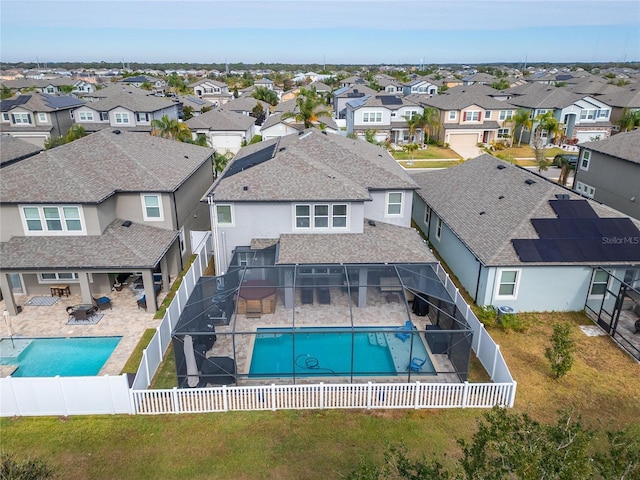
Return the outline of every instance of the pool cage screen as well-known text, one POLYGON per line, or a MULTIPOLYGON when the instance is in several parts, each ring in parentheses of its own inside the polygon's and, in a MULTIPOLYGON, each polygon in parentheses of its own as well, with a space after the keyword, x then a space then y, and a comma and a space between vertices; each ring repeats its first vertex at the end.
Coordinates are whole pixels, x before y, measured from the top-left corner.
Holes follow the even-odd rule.
POLYGON ((472 331, 437 276, 432 264, 272 265, 273 252, 256 251, 247 265, 238 265, 235 255, 228 273, 217 277, 202 277, 198 282, 181 315, 172 338, 179 388, 234 384, 243 385, 380 381, 463 381, 467 379, 472 340, 472 331))

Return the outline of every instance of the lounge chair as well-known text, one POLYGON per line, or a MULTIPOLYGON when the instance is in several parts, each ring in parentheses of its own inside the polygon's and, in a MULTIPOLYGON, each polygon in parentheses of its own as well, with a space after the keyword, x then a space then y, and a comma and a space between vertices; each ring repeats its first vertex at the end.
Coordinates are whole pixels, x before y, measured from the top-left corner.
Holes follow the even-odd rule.
POLYGON ((93 301, 95 306, 100 310, 112 309, 111 299, 109 297, 104 296, 97 298, 93 297, 93 301))
POLYGON ((410 333, 413 329, 413 325, 411 321, 407 319, 404 326, 399 329, 395 334, 396 338, 398 338, 404 342, 411 337, 411 333, 410 333))
POLYGON ((423 359, 416 357, 412 358, 412 359, 408 368, 410 370, 413 372, 419 372, 427 361, 427 359, 423 359))

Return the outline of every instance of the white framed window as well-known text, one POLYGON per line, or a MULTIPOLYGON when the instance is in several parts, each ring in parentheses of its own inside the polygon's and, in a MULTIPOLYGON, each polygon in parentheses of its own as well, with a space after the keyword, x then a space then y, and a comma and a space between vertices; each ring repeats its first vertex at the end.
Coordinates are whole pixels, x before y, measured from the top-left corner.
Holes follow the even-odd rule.
POLYGON ((608 118, 609 116, 609 110, 607 109, 601 109, 603 110, 598 110, 598 118, 608 118))
POLYGON ((103 121, 108 121, 109 119, 109 113, 107 112, 100 112, 100 120, 103 121))
POLYGON ((183 255, 186 251, 186 242, 184 230, 183 226, 179 231, 179 241, 180 251, 183 255))
POLYGON ((506 120, 510 120, 512 117, 513 111, 511 110, 501 110, 499 116, 499 120, 503 121, 506 120))
POLYGON ((581 111, 580 118, 582 120, 586 120, 584 119, 592 120, 596 119, 598 114, 598 110, 594 109, 584 109, 581 111))
POLYGON ((85 233, 81 213, 81 207, 77 206, 48 206, 22 206, 20 210, 23 222, 24 230, 26 235, 60 234, 81 234, 85 233))
POLYGON ((457 112, 453 110, 448 112, 448 119, 451 120, 455 120, 457 116, 457 112))
POLYGON ((403 192, 388 192, 386 202, 386 216, 397 216, 402 215, 403 211, 403 192))
POLYGON ((589 198, 593 198, 595 193, 595 188, 580 181, 576 181, 576 191, 584 196, 589 198))
POLYGON ((234 224, 233 208, 231 204, 216 204, 216 213, 217 223, 220 225, 224 225, 229 226, 234 224))
POLYGON ((311 228, 311 205, 295 205, 295 228, 311 228))
POLYGON ((492 111, 488 110, 486 111, 485 112, 485 119, 490 119, 492 114, 492 111))
POLYGON ((495 298, 498 299, 516 299, 517 297, 521 274, 521 269, 498 269, 496 277, 497 277, 496 293, 495 298))
POLYGON ((363 115, 363 123, 381 123, 382 121, 382 112, 364 112, 363 115))
POLYGON ((332 228, 347 228, 347 204, 333 204, 332 207, 332 228))
POLYGON ((443 223, 441 219, 442 218, 438 218, 436 224, 436 230, 435 235, 437 240, 441 240, 442 234, 442 229, 443 223))
POLYGON ((510 128, 502 128, 498 129, 498 138, 509 138, 510 136, 510 128))
POLYGON ((87 121, 92 122, 94 119, 93 112, 80 111, 79 113, 78 111, 78 119, 80 122, 87 121))
POLYGON ((115 114, 115 123, 118 124, 129 124, 130 122, 129 118, 129 114, 125 112, 118 112, 116 113, 115 114))
POLYGON ((26 113, 15 113, 11 115, 13 120, 14 125, 15 124, 31 124, 31 118, 30 114, 26 113))
POLYGON ((149 120, 149 114, 147 113, 137 113, 136 116, 138 122, 148 122, 149 120))
POLYGON ((329 228, 329 205, 313 205, 314 219, 314 228, 329 228))
POLYGON ((467 111, 463 113, 463 122, 477 122, 481 120, 481 112, 479 111, 467 111))
POLYGON ((424 222, 428 229, 428 226, 430 221, 431 211, 430 207, 426 206, 425 207, 425 211, 424 222))
POLYGON ((73 283, 79 283, 79 278, 78 273, 74 272, 44 272, 38 274, 38 283, 57 283, 61 281, 73 283))
POLYGON ((583 150, 582 155, 580 163, 580 169, 586 171, 588 171, 590 162, 590 156, 591 152, 588 150, 583 150))
POLYGON ((405 117, 410 118, 408 119, 413 119, 417 114, 418 116, 418 111, 414 110, 410 110, 405 113, 405 117))
POLYGON ((607 291, 610 276, 607 271, 601 270, 596 270, 593 275, 589 292, 589 297, 600 297, 604 295, 607 291))
POLYGON ((42 123, 46 123, 47 121, 47 114, 45 113, 40 112, 36 115, 38 115, 38 122, 42 123))
POLYGON ((143 211, 143 217, 145 221, 164 221, 161 197, 159 194, 141 194, 142 199, 143 211))
POLYGON ((10 121, 10 117, 8 112, 3 112, 2 115, 2 119, 4 122, 8 122, 10 121))
POLYGON ((238 252, 237 255, 238 266, 247 266, 251 263, 249 263, 249 258, 250 252, 238 252))

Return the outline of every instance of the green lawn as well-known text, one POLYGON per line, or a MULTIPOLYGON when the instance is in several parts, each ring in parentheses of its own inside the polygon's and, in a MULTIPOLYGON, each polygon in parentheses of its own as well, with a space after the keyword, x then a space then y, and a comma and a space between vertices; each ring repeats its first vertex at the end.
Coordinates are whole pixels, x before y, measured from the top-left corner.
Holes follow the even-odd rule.
POLYGON ((399 161, 397 162, 406 168, 448 168, 458 164, 462 161, 458 160, 451 160, 449 161, 445 160, 441 161, 437 160, 409 160, 405 161, 399 161))
MULTIPOLYGON (((482 410, 457 410, 356 410, 236 412, 194 415, 62 417, 0 419, 1 448, 20 457, 37 456, 52 464, 63 479, 118 479, 122 478, 151 479, 179 478, 200 479, 316 479, 339 478, 356 467, 361 457, 380 462, 388 445, 404 441, 411 456, 436 456, 447 466, 460 454, 455 438, 470 438, 482 410)), ((579 325, 590 323, 583 313, 551 313, 521 314, 530 327, 525 333, 505 332, 494 326, 486 326, 498 344, 518 385, 514 412, 527 412, 538 421, 555 423, 557 409, 563 406, 576 408, 586 425, 600 431, 631 425, 640 436, 640 365, 620 350, 609 337, 586 337, 579 329, 579 325), (575 364, 567 376, 555 381, 543 354, 555 321, 569 322, 578 350, 575 364)), ((473 379, 478 380, 482 374, 475 365, 473 379)), ((172 374, 168 366, 159 376, 172 374)))
POLYGON ((460 155, 448 148, 443 148, 431 145, 425 149, 420 149, 410 153, 402 151, 394 151, 390 152, 396 160, 419 160, 442 159, 460 159, 460 155))

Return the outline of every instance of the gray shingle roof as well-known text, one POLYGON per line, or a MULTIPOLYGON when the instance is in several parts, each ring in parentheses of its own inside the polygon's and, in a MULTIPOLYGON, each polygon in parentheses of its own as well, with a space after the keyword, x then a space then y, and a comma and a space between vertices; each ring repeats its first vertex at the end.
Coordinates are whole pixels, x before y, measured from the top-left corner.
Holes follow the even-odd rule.
POLYGON ((365 220, 363 233, 351 234, 281 234, 278 264, 367 263, 434 263, 438 261, 415 229, 378 222, 373 227, 365 220))
POLYGON ((460 110, 475 105, 487 110, 504 110, 515 109, 511 103, 497 100, 488 95, 488 93, 496 93, 496 90, 482 85, 472 85, 448 90, 444 93, 430 98, 426 98, 422 99, 421 104, 435 107, 442 110, 460 110))
POLYGON ((398 163, 382 148, 361 140, 347 138, 311 129, 303 132, 248 146, 242 149, 227 168, 231 167, 242 159, 260 150, 270 149, 276 143, 274 158, 230 176, 222 175, 212 188, 216 201, 329 201, 370 200, 369 189, 413 189, 417 185, 398 163))
POLYGON ((64 145, 60 146, 3 168, 0 178, 0 203, 36 202, 47 203, 98 203, 118 191, 139 192, 173 192, 214 154, 212 149, 156 137, 141 133, 134 133, 111 129, 106 129, 64 145))
POLYGON ((233 99, 223 105, 222 109, 229 111, 242 112, 251 112, 259 102, 261 104, 265 112, 268 112, 271 106, 266 102, 254 98, 250 96, 242 96, 235 99, 233 99))
MULTIPOLYGON (((515 265, 522 264, 511 243, 513 238, 539 238, 530 221, 533 218, 557 218, 548 201, 555 199, 555 194, 568 194, 571 199, 582 199, 579 195, 531 172, 489 155, 485 154, 445 170, 414 173, 412 176, 422 188, 416 192, 483 264, 488 266, 515 265), (524 184, 527 178, 536 182, 531 185, 524 184), (503 165, 505 169, 498 169, 497 165, 503 165)), ((588 202, 600 217, 626 217, 626 215, 592 201, 588 202)), ((528 261, 525 265, 535 265, 528 261)))
POLYGON ((86 103, 76 98, 64 95, 56 95, 36 93, 30 93, 2 101, 0 109, 3 111, 10 111, 14 108, 18 107, 33 112, 50 112, 80 107, 86 103))
POLYGON ((640 89, 637 84, 635 86, 621 92, 602 95, 597 99, 610 106, 622 108, 640 108, 640 89))
POLYGON ((0 135, 0 165, 4 165, 4 164, 31 156, 43 150, 43 148, 9 135, 0 135))
POLYGON ((193 117, 185 122, 190 129, 206 129, 214 131, 239 131, 244 132, 252 126, 255 122, 255 118, 232 111, 220 110, 213 110, 193 117))
POLYGON ((511 98, 510 103, 519 107, 543 109, 551 109, 564 108, 584 98, 584 95, 576 94, 565 89, 551 86, 545 86, 546 88, 531 92, 524 95, 511 98))
POLYGON ((72 268, 125 268, 129 267, 154 268, 178 236, 178 232, 140 224, 132 223, 130 227, 122 227, 123 220, 117 219, 105 229, 102 235, 80 236, 35 236, 13 237, 10 241, 0 243, 0 256, 2 268, 7 270, 36 269, 58 270, 72 268))
MULTIPOLYGON (((591 142, 586 142, 579 145, 581 147, 635 163, 640 163, 640 130, 635 130, 630 132, 620 133, 608 138, 599 141, 591 142)), ((640 176, 637 181, 640 183, 640 176)))
POLYGON ((153 112, 174 106, 174 102, 165 98, 147 95, 138 95, 127 92, 109 96, 95 102, 92 102, 86 106, 98 111, 109 111, 118 107, 123 107, 135 112, 153 112))

